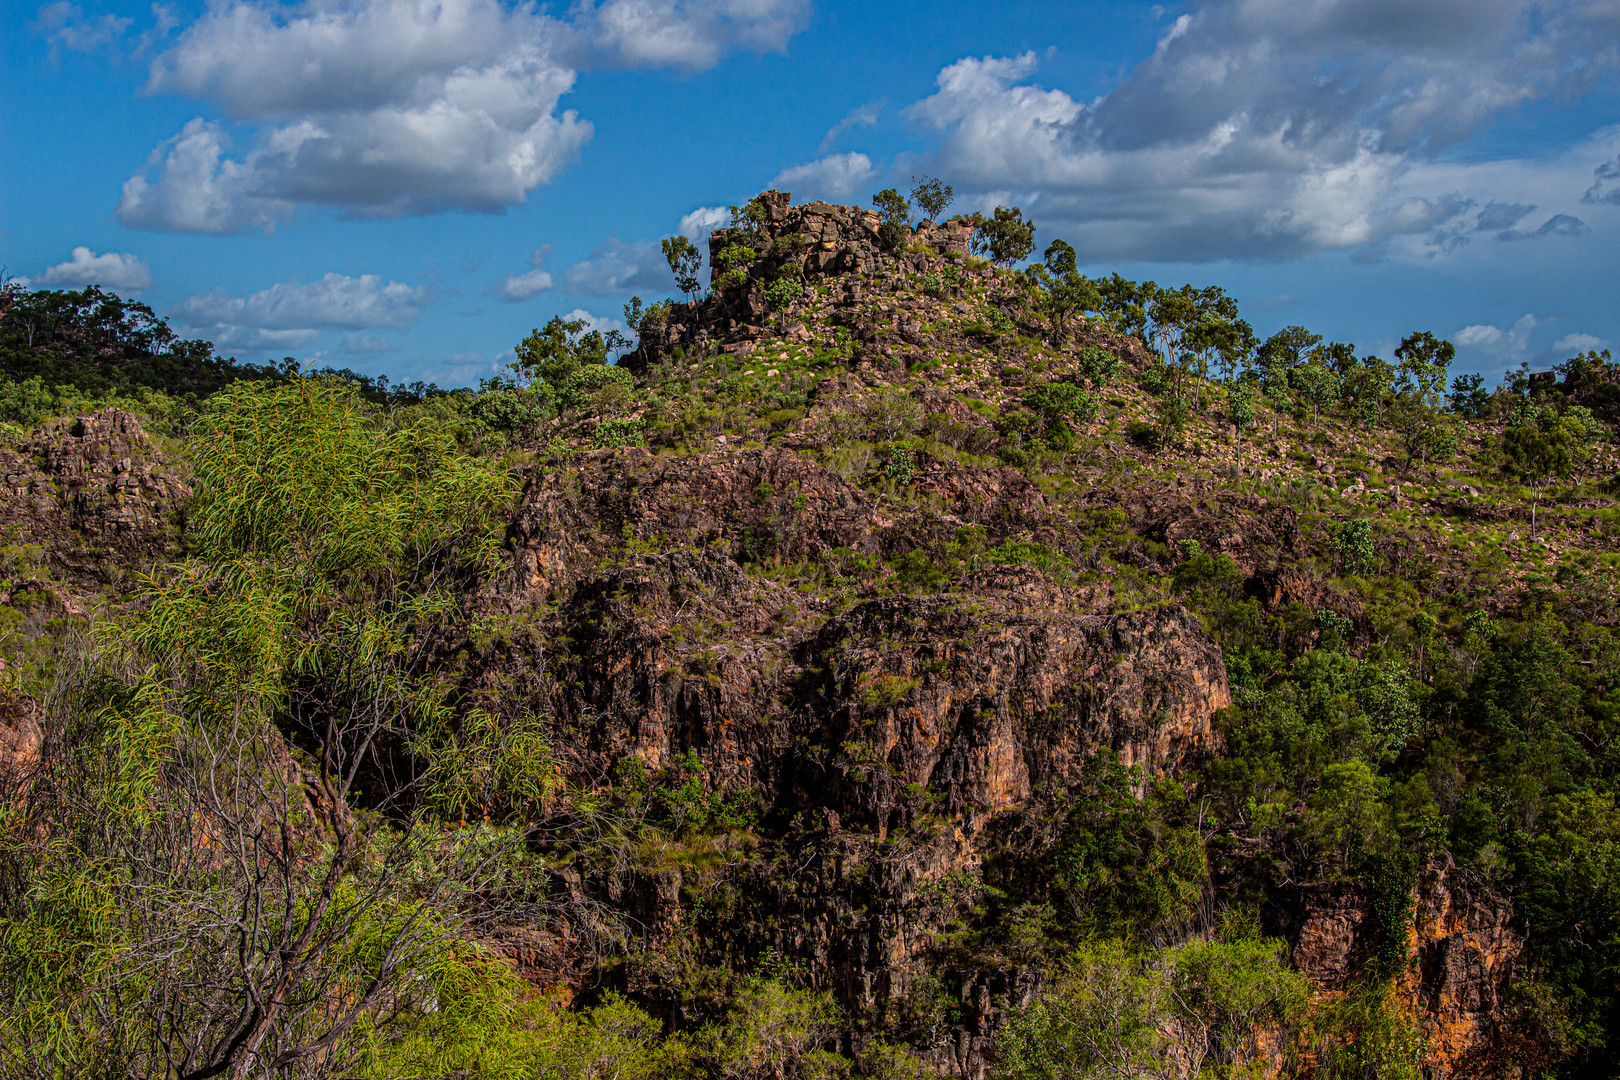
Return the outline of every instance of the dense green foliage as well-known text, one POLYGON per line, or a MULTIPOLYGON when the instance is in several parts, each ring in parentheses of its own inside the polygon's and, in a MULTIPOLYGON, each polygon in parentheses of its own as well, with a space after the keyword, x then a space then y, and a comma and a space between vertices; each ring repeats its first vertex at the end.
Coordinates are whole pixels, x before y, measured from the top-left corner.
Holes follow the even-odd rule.
POLYGON ((6 785, 0 1043, 8 1070, 44 1075, 255 1075, 286 1070, 313 1053, 361 1054, 379 1038, 382 1017, 425 1007, 469 965, 488 965, 454 930, 459 895, 486 887, 509 845, 479 834, 446 835, 400 801, 434 801, 443 779, 410 763, 418 744, 442 738, 453 717, 442 692, 422 674, 424 653, 443 630, 462 582, 489 564, 493 515, 511 491, 505 476, 455 452, 452 439, 425 422, 382 428, 354 392, 300 379, 272 386, 239 381, 213 398, 196 422, 194 556, 149 580, 128 620, 106 627, 108 652, 90 657, 64 688, 62 717, 33 770, 6 785), (289 761, 273 731, 287 732, 301 750, 289 761))
POLYGON ((15 384, 37 379, 43 387, 73 387, 87 395, 131 395, 143 390, 179 395, 212 393, 240 375, 232 362, 215 357, 208 342, 181 339, 147 305, 125 299, 95 286, 79 291, 26 291, 9 282, 0 292, 0 374, 15 384))

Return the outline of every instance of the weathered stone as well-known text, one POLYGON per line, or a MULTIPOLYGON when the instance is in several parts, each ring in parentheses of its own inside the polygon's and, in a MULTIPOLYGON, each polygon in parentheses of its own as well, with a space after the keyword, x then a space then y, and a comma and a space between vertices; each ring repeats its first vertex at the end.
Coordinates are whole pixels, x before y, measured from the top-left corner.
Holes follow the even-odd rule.
POLYGON ((136 417, 120 409, 111 409, 49 424, 16 449, 0 449, 0 487, 5 496, 0 523, 15 530, 24 542, 40 545, 54 573, 74 588, 102 586, 173 550, 176 538, 172 517, 190 487, 147 437, 136 417))

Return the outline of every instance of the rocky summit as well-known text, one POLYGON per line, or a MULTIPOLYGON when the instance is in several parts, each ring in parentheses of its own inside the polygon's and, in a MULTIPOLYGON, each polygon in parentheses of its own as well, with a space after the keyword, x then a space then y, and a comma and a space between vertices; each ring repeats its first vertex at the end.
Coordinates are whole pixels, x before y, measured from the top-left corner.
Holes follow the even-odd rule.
POLYGON ((1620 643, 1614 585, 1620 549, 1620 369, 1605 353, 1572 357, 1552 379, 1449 380, 1450 343, 1416 332, 1390 358, 1364 357, 1296 326, 1261 342, 1223 292, 1080 276, 1057 244, 1027 268, 1011 218, 912 219, 767 191, 708 238, 706 289, 691 248, 687 300, 633 301, 627 343, 558 318, 518 344, 513 370, 476 391, 389 387, 345 372, 147 364, 139 376, 18 328, 41 296, 10 286, 0 300, 0 663, 0 1071, 3 1075, 817 1077, 1597 1077, 1615 1066, 1620 992, 1620 643))

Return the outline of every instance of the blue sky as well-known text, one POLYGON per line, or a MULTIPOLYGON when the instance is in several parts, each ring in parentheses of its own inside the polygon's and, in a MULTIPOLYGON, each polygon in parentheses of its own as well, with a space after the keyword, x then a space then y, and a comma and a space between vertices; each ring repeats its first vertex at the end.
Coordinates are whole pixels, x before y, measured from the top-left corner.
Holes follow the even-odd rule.
POLYGON ((149 1, 5 4, 0 39, 8 93, 0 124, 0 266, 40 288, 100 283, 144 299, 181 329, 247 361, 293 356, 395 377, 465 385, 493 372, 515 341, 554 314, 582 311, 612 321, 631 292, 649 298, 673 293, 656 241, 679 230, 700 238, 726 206, 774 184, 807 198, 866 203, 877 188, 934 173, 956 186, 959 210, 1017 203, 1041 225, 1040 240, 1070 239, 1090 272, 1227 286, 1262 334, 1295 322, 1385 356, 1405 332, 1429 328, 1459 343, 1458 370, 1500 371, 1620 342, 1620 0, 1209 0, 1197 3, 836 3, 829 0, 601 0, 539 6, 490 0, 149 1))

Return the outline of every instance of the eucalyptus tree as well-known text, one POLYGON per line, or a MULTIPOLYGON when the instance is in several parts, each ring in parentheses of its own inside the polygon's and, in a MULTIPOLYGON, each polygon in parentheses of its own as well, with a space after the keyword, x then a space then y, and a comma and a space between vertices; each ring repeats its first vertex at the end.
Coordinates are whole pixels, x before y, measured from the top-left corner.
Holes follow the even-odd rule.
POLYGON ((911 191, 912 199, 929 221, 937 221, 939 217, 954 201, 955 194, 953 188, 935 177, 925 176, 920 178, 913 177, 914 185, 911 191))

